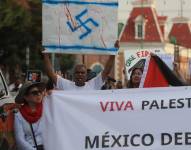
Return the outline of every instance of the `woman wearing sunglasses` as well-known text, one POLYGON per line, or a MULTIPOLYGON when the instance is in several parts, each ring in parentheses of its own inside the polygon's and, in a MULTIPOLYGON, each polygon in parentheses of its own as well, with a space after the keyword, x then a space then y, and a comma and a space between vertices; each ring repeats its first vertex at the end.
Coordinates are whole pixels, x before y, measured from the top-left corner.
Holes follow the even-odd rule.
POLYGON ((20 89, 18 94, 15 99, 15 102, 21 104, 21 106, 19 110, 15 115, 14 124, 15 138, 18 150, 43 150, 42 139, 42 127, 41 122, 42 108, 42 101, 44 94, 43 92, 46 86, 42 83, 38 83, 26 82, 20 89))

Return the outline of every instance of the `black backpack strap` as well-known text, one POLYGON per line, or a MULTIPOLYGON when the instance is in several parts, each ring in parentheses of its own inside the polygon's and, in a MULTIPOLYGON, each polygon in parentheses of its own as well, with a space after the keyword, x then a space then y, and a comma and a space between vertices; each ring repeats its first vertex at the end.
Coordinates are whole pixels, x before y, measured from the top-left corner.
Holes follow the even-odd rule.
POLYGON ((38 150, 37 142, 35 136, 33 128, 31 122, 30 125, 31 129, 34 142, 35 146, 37 149, 38 150))

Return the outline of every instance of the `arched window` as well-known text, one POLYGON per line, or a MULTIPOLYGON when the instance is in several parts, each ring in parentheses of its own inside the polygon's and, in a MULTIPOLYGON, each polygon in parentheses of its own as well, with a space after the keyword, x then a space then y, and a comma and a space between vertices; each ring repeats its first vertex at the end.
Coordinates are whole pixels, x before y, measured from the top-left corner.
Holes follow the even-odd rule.
POLYGON ((135 39, 144 39, 145 35, 145 28, 146 22, 145 18, 141 15, 140 15, 136 17, 135 22, 135 39))

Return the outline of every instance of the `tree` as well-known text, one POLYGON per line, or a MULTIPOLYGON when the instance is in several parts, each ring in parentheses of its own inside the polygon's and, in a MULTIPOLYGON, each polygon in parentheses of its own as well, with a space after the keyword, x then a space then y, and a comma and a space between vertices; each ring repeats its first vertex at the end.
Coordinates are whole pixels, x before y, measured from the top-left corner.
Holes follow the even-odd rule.
MULTIPOLYGON (((42 7, 41 0, 30 0, 32 1, 24 0, 1 0, 0 3, 0 64, 4 64, 9 67, 11 74, 15 72, 15 65, 17 64, 21 67, 23 71, 26 71, 26 48, 29 47, 30 51, 30 66, 27 67, 30 69, 38 69, 42 70, 43 68, 42 62, 39 54, 37 53, 40 51, 42 42, 42 7)), ((68 59, 65 60, 70 63, 70 61, 67 61, 68 59)))
POLYGON ((25 49, 28 45, 30 43, 31 37, 30 33, 27 31, 30 31, 32 18, 31 15, 30 11, 27 10, 19 5, 14 1, 6 0, 4 0, 0 2, 0 42, 1 40, 0 47, 0 63, 6 64, 6 65, 10 67, 11 70, 14 69, 15 64, 19 64, 21 67, 24 63, 25 53, 25 49))
POLYGON ((62 55, 60 61, 61 70, 64 74, 65 73, 73 67, 74 63, 74 55, 66 54, 68 55, 62 55))

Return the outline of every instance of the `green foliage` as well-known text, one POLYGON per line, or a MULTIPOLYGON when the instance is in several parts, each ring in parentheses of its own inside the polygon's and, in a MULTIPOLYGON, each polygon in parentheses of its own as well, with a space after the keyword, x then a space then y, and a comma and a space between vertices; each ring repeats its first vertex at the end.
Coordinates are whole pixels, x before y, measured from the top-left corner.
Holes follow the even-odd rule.
MULTIPOLYGON (((0 64, 4 64, 10 68, 10 72, 14 72, 15 66, 18 64, 22 69, 25 72, 27 68, 26 63, 26 48, 29 47, 30 51, 30 66, 28 66, 28 69, 38 69, 43 70, 43 63, 41 58, 39 54, 41 48, 42 36, 42 5, 41 0, 25 0, 28 7, 21 3, 24 1, 16 0, 0 0, 0 64)), ((63 55, 61 62, 61 66, 63 70, 69 69, 73 66, 74 62, 73 56, 69 55, 63 55)))
POLYGON ((23 8, 19 6, 14 4, 14 3, 10 1, 6 3, 5 4, 0 6, 0 10, 1 14, 0 20, 1 24, 0 25, 0 29, 6 27, 13 28, 15 30, 24 31, 24 30, 30 23, 31 17, 30 13, 23 8))
POLYGON ((0 55, 0 63, 2 63, 10 67, 10 69, 14 69, 15 65, 18 64, 21 66, 25 63, 25 50, 28 45, 29 47, 31 42, 32 43, 33 38, 31 32, 32 30, 36 30, 32 25, 31 23, 33 20, 32 14, 30 10, 28 10, 20 5, 19 5, 13 0, 3 0, 5 1, 1 1, 0 6, 0 55))
POLYGON ((21 66, 24 70, 22 71, 26 71, 25 59, 26 55, 26 48, 29 47, 30 49, 30 54, 31 66, 28 67, 32 69, 42 68, 42 64, 41 59, 38 55, 38 52, 41 46, 42 24, 42 10, 41 1, 39 0, 26 1, 30 8, 26 8, 23 6, 18 4, 16 0, 4 0, 0 2, 0 42, 0 63, 2 63, 8 66, 12 70, 14 70, 15 65, 17 64, 21 66))
POLYGON ((69 54, 64 54, 66 55, 62 55, 60 60, 60 64, 62 72, 66 72, 68 70, 72 69, 72 68, 74 65, 74 56, 69 54))

